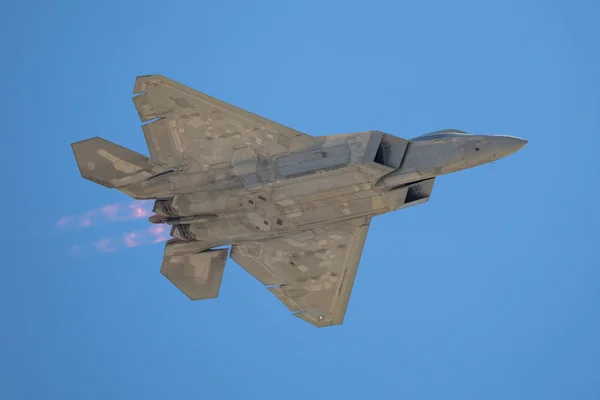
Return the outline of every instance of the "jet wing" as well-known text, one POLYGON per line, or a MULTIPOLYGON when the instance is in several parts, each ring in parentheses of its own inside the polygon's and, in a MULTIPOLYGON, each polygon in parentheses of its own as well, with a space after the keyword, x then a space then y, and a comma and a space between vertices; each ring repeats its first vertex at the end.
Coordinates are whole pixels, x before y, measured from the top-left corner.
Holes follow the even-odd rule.
POLYGON ((287 152, 292 147, 297 149, 311 144, 312 137, 216 99, 160 75, 139 76, 135 83, 133 100, 142 122, 152 121, 142 126, 153 164, 176 169, 193 169, 231 162, 234 150, 246 147, 253 149, 256 155, 251 158, 265 157, 287 152))
POLYGON ((370 217, 331 224, 283 237, 241 244, 233 246, 230 257, 265 285, 274 285, 267 288, 298 317, 318 327, 322 327, 342 324, 370 223, 370 217))

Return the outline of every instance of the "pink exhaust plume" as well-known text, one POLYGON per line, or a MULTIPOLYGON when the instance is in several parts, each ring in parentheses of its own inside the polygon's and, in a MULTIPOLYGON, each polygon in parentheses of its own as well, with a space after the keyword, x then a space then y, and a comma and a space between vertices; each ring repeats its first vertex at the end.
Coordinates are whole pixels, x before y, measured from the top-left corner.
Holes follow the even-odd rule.
POLYGON ((124 234, 124 243, 126 247, 135 247, 141 244, 142 244, 139 240, 139 234, 135 232, 131 232, 131 233, 124 234))
POLYGON ((113 221, 117 219, 117 215, 120 207, 119 204, 110 204, 104 206, 100 209, 102 214, 108 218, 109 220, 113 221))
POLYGON ((80 227, 90 227, 92 224, 92 222, 91 218, 87 218, 87 217, 85 218, 81 218, 80 221, 80 227))
POLYGON ((150 211, 143 208, 143 205, 139 205, 134 203, 129 206, 132 211, 130 215, 131 215, 132 218, 141 218, 146 217, 150 215, 150 211))
POLYGON ((149 200, 137 201, 131 203, 123 203, 109 204, 86 212, 79 215, 66 216, 60 219, 55 225, 60 228, 75 227, 90 227, 114 222, 138 219, 148 217, 151 213, 153 201, 149 200))
POLYGON ((165 225, 156 225, 149 228, 149 230, 150 234, 154 236, 154 240, 152 242, 153 244, 165 241, 169 239, 169 235, 167 234, 165 225))
POLYGON ((61 227, 63 227, 67 225, 70 221, 70 217, 62 217, 56 224, 56 226, 61 227))
MULTIPOLYGON (((105 252, 115 252, 124 248, 132 248, 144 245, 151 245, 163 242, 170 239, 170 230, 167 229, 168 225, 154 225, 146 229, 124 233, 119 237, 113 237, 103 238, 93 243, 93 247, 96 251, 105 252)), ((81 246, 74 246, 68 251, 73 254, 81 252, 82 248, 81 246)))
POLYGON ((116 247, 113 244, 113 239, 108 238, 104 238, 94 243, 96 250, 103 252, 112 252, 116 251, 116 247))
POLYGON ((165 225, 156 225, 149 228, 139 231, 124 233, 120 240, 109 239, 105 239, 106 243, 102 241, 96 243, 96 249, 102 251, 114 251, 116 246, 120 247, 124 246, 129 248, 154 244, 166 241, 170 239, 170 236, 167 232, 165 225))
POLYGON ((78 246, 72 246, 70 250, 69 249, 69 253, 74 254, 76 254, 80 252, 81 248, 78 246))

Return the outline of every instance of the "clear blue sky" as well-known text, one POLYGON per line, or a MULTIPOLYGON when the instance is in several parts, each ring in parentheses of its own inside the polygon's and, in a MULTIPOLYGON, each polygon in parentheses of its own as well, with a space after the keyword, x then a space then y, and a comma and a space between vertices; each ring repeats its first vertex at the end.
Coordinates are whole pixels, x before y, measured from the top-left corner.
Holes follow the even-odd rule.
POLYGON ((600 3, 596 1, 240 1, 144 1, 104 1, 4 2, 0 9, 0 34, 2 46, 3 176, 2 207, 5 225, 0 270, 0 399, 92 399, 241 398, 540 399, 600 399, 600 286, 598 189, 600 130, 600 3), (57 220, 111 204, 128 204, 126 196, 81 179, 69 143, 97 135, 147 154, 131 93, 136 75, 158 73, 314 136, 376 129, 407 138, 449 126, 474 133, 515 135, 531 141, 521 152, 501 161, 438 179, 430 203, 374 219, 343 326, 320 330, 292 316, 266 289, 232 261, 228 262, 219 299, 192 303, 159 273, 163 243, 101 252, 93 244, 149 228, 144 218, 109 223, 96 215, 91 227, 56 228, 57 220))

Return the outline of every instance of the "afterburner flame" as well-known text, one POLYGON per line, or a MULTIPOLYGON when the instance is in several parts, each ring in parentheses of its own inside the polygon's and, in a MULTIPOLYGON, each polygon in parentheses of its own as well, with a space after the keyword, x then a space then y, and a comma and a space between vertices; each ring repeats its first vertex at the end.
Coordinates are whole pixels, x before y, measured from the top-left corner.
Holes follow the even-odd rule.
POLYGON ((114 243, 114 240, 110 238, 104 238, 95 242, 94 245, 95 249, 102 252, 113 252, 117 250, 117 249, 114 243))
POLYGON ((58 220, 56 224, 57 228, 75 228, 73 227, 85 228, 108 224, 111 223, 139 219, 148 217, 152 212, 152 200, 142 200, 133 202, 108 204, 92 210, 87 211, 78 215, 72 215, 63 217, 58 220))

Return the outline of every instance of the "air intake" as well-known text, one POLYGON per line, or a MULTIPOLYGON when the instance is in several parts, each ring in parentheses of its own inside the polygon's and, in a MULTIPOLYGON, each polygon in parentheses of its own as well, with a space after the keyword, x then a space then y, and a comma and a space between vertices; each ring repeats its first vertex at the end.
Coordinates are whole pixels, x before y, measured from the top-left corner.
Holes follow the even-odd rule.
POLYGON ((378 164, 395 169, 399 168, 407 146, 408 141, 388 134, 382 134, 382 138, 378 146, 375 157, 373 161, 378 164))

